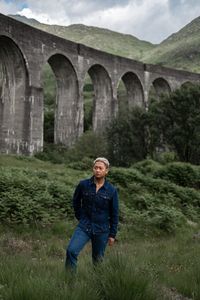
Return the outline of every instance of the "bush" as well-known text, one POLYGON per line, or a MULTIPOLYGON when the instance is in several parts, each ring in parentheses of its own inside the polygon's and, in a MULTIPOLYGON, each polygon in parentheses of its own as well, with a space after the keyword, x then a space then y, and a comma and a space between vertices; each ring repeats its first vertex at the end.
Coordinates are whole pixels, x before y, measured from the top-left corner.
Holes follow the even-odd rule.
POLYGON ((134 168, 138 170, 143 174, 145 175, 148 174, 153 174, 162 167, 159 163, 155 161, 150 159, 147 159, 136 163, 132 165, 132 168, 134 168))
POLYGON ((35 154, 35 157, 38 159, 45 161, 49 161, 53 163, 59 164, 64 163, 68 160, 68 154, 66 146, 57 144, 51 144, 45 143, 44 146, 43 151, 35 154))
POLYGON ((186 187, 191 187, 195 188, 200 187, 200 178, 198 178, 198 175, 197 168, 188 163, 185 163, 178 162, 174 163, 171 163, 161 168, 154 173, 154 176, 157 177, 168 180, 178 185, 186 187))
POLYGON ((88 131, 83 134, 71 148, 67 148, 66 146, 59 144, 49 144, 45 143, 44 146, 43 152, 35 154, 36 158, 46 161, 50 161, 59 164, 63 163, 68 164, 74 162, 79 162, 83 160, 88 158, 93 160, 97 157, 102 156, 107 156, 107 143, 104 136, 98 133, 98 134, 91 131, 88 131))
MULTIPOLYGON (((138 163, 131 168, 120 168, 112 167, 108 176, 108 180, 116 186, 119 192, 120 214, 120 223, 139 232, 163 232, 172 233, 180 226, 186 223, 186 219, 197 222, 200 215, 200 193, 196 189, 178 185, 166 179, 158 177, 152 178, 169 166, 163 166, 150 160, 138 163)), ((18 158, 17 163, 18 168, 8 167, 2 167, 0 170, 0 222, 29 224, 37 222, 41 222, 42 224, 53 223, 58 220, 74 218, 71 201, 75 183, 89 175, 92 162, 91 158, 82 159, 84 160, 68 163, 69 170, 62 166, 41 163, 39 171, 29 167, 33 165, 33 161, 26 161, 26 168, 20 167, 18 158)), ((196 181, 199 176, 199 168, 195 167, 197 176, 196 181)), ((188 171, 183 168, 186 177, 188 171)), ((36 165, 38 169, 38 161, 36 160, 36 165)), ((21 164, 25 164, 22 159, 21 164)), ((176 174, 177 171, 171 174, 176 174)))
MULTIPOLYGON (((118 187, 119 191, 119 197, 125 203, 119 207, 121 207, 121 220, 127 223, 133 224, 146 230, 152 228, 170 233, 174 232, 178 227, 183 225, 187 218, 196 221, 200 213, 200 193, 194 189, 184 187, 180 187, 174 184, 169 181, 158 178, 152 178, 151 171, 154 175, 154 169, 152 168, 144 175, 134 168, 127 169, 119 168, 113 168, 110 173, 109 177, 110 181, 118 187)), ((145 161, 136 164, 137 167, 142 169, 145 174, 145 161)), ((152 161, 146 161, 147 167, 154 165, 152 161)), ((163 167, 157 163, 155 170, 163 167)))
POLYGON ((56 220, 66 218, 71 218, 73 214, 71 206, 71 202, 72 188, 55 180, 53 181, 47 180, 47 176, 41 176, 41 171, 33 176, 32 172, 23 169, 19 170, 13 169, 7 170, 2 168, 0 174, 0 221, 8 223, 18 223, 29 224, 37 222, 50 223, 56 220))
POLYGON ((85 156, 82 160, 75 162, 68 163, 67 166, 70 168, 72 168, 76 170, 83 170, 81 171, 87 170, 91 170, 93 165, 93 159, 86 157, 85 156))
POLYGON ((108 146, 108 157, 113 165, 118 166, 129 167, 133 163, 140 160, 146 158, 147 152, 146 129, 146 115, 145 110, 137 107, 127 114, 120 114, 112 121, 107 129, 106 133, 108 146))
POLYGON ((183 87, 163 97, 161 101, 155 101, 149 105, 148 117, 148 121, 151 144, 153 145, 154 150, 157 148, 174 150, 181 161, 188 162, 195 164, 200 164, 200 134, 199 136, 200 128, 200 85, 193 86, 183 87))
POLYGON ((177 156, 175 152, 169 151, 164 151, 166 152, 157 153, 155 158, 154 159, 160 163, 163 164, 171 163, 177 161, 177 156))

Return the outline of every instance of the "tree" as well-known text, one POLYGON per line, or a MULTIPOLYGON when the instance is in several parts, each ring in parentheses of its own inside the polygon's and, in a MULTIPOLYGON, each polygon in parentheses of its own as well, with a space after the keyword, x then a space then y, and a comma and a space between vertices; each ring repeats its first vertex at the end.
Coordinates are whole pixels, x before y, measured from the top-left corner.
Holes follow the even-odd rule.
POLYGON ((129 166, 136 161, 146 158, 147 153, 146 140, 146 113, 143 109, 136 107, 130 112, 126 113, 119 113, 117 117, 111 122, 106 132, 108 148, 108 156, 111 162, 116 166, 122 166, 126 167, 129 166))
POLYGON ((190 162, 196 164, 200 164, 200 86, 194 85, 180 88, 168 96, 164 96, 160 101, 153 101, 149 107, 148 121, 149 125, 150 137, 152 148, 159 147, 167 147, 176 152, 181 161, 190 162))

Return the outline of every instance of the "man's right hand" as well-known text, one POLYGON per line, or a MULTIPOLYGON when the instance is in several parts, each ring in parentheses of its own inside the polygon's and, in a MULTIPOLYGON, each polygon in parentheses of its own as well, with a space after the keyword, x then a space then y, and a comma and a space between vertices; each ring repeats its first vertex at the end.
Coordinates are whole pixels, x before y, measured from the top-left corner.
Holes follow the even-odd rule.
POLYGON ((113 246, 114 242, 115 242, 115 238, 109 237, 108 240, 108 244, 109 246, 113 246))

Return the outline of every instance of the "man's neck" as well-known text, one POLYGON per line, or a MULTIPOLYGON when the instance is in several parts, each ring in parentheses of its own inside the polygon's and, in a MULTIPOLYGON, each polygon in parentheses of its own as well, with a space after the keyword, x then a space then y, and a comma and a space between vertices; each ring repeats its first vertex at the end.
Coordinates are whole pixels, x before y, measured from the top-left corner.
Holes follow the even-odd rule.
POLYGON ((98 178, 94 177, 94 181, 96 185, 103 185, 105 181, 105 178, 104 177, 100 178, 98 178))

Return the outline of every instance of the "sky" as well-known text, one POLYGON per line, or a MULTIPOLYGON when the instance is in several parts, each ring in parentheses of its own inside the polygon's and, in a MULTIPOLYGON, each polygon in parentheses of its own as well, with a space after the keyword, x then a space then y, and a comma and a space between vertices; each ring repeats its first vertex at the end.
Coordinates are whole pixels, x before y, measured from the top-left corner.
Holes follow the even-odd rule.
POLYGON ((130 34, 142 40, 146 40, 155 44, 160 42, 167 38, 171 34, 176 32, 200 15, 200 0, 55 0, 0 0, 0 13, 7 15, 10 14, 18 14, 35 19, 42 23, 62 25, 67 26, 71 24, 84 24, 90 26, 95 26, 108 29, 122 33, 130 34))

